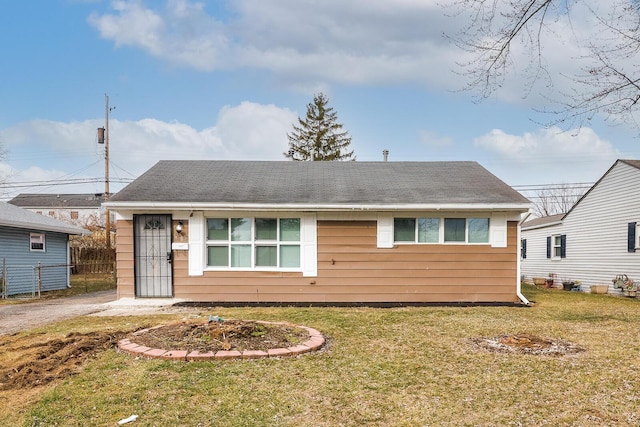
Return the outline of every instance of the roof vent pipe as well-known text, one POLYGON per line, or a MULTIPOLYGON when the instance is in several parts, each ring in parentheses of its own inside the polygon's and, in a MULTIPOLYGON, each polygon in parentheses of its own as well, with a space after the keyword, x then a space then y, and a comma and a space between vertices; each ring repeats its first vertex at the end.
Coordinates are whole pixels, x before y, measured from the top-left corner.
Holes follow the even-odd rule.
POLYGON ((383 150, 383 161, 386 162, 388 161, 389 150, 385 150, 387 149, 383 150))

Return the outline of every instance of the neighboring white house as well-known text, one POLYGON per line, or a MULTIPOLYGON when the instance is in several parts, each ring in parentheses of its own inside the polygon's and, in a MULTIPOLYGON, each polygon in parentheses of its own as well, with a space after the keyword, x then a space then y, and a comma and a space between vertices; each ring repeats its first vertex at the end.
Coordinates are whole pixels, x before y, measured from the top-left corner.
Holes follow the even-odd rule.
POLYGON ((611 167, 566 214, 532 220, 522 224, 521 241, 521 273, 528 278, 537 277, 546 277, 554 273, 559 281, 566 279, 579 280, 587 287, 596 284, 610 284, 610 292, 614 291, 612 280, 619 274, 625 274, 640 283, 640 160, 617 160, 611 167))
POLYGON ((105 201, 103 193, 63 194, 40 194, 22 193, 8 202, 8 203, 36 213, 56 219, 73 225, 82 227, 96 225, 104 225, 104 210, 101 205, 105 201))

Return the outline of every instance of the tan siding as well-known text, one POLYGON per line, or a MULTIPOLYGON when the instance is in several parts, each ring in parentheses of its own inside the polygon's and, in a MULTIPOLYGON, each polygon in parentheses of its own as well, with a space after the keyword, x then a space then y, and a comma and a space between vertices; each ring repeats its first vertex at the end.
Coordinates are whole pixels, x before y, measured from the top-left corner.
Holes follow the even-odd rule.
POLYGON ((117 272, 117 298, 129 298, 134 297, 135 293, 134 286, 134 268, 133 245, 133 221, 123 220, 119 220, 116 225, 117 227, 116 250, 117 272))
MULTIPOLYGON (((318 277, 303 277, 302 273, 280 272, 224 271, 205 271, 202 276, 188 276, 188 251, 174 251, 174 293, 176 297, 197 301, 220 302, 453 302, 517 302, 515 292, 517 280, 516 262, 517 250, 516 237, 517 223, 508 223, 508 248, 493 248, 488 245, 398 245, 391 249, 377 249, 376 221, 318 221, 318 277)), ((119 296, 132 296, 134 291, 133 282, 133 229, 130 221, 118 222, 118 234, 123 229, 125 236, 131 237, 118 243, 118 256, 123 268, 118 270, 119 296)), ((186 228, 181 235, 174 234, 174 241, 187 241, 188 232, 186 228)))

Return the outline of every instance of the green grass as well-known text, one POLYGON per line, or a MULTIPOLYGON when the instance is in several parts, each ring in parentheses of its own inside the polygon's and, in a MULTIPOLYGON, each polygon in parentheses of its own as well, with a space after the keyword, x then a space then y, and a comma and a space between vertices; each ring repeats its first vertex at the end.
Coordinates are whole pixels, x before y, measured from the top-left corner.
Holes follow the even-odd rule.
POLYGON ((70 283, 71 287, 64 290, 47 292, 46 296, 51 298, 66 297, 85 293, 116 289, 116 285, 115 276, 112 274, 86 274, 80 273, 71 276, 70 283))
MULTIPOLYGON (((82 372, 48 388, 13 411, 12 425, 115 425, 118 420, 137 413, 136 426, 517 426, 640 426, 640 301, 614 297, 537 289, 525 286, 525 295, 536 304, 532 307, 421 307, 385 309, 365 308, 224 308, 202 311, 202 317, 214 314, 227 318, 286 321, 316 328, 328 337, 328 349, 296 358, 187 363, 137 359, 110 349, 88 364, 82 372), (574 342, 587 350, 580 354, 562 357, 488 353, 473 349, 468 340, 474 337, 489 337, 513 333, 527 333, 574 342)), ((78 318, 28 332, 34 334, 110 329, 129 329, 180 318, 185 314, 144 317, 78 318)))

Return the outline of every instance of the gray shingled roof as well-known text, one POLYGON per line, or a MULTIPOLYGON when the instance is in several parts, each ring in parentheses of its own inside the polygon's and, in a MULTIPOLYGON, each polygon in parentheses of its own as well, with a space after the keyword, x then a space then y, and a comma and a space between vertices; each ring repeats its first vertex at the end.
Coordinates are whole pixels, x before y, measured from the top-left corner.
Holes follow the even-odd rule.
POLYGON ((25 208, 99 208, 104 200, 104 194, 100 193, 96 194, 92 193, 68 194, 49 194, 27 193, 21 193, 7 203, 25 208))
POLYGON ((640 160, 630 160, 620 159, 619 161, 627 164, 636 168, 640 169, 640 160))
POLYGON ((244 204, 343 205, 462 204, 496 204, 528 206, 528 200, 485 169, 476 162, 328 162, 262 161, 161 161, 110 199, 110 207, 125 206, 127 202, 244 204))
POLYGON ((85 234, 89 234, 88 230, 73 226, 61 221, 29 211, 7 203, 0 202, 0 226, 4 226, 23 229, 38 230, 56 232, 75 235, 85 234))
POLYGON ((558 223, 562 220, 565 215, 564 213, 560 213, 562 214, 557 214, 543 217, 539 218, 535 218, 526 222, 522 224, 522 229, 537 228, 543 227, 549 225, 558 223))

